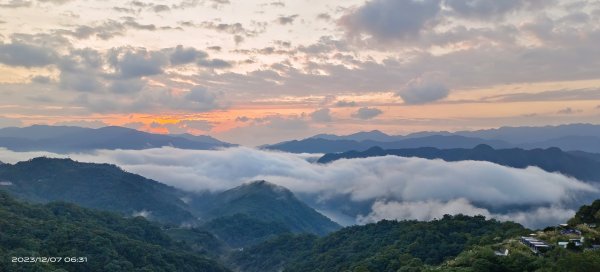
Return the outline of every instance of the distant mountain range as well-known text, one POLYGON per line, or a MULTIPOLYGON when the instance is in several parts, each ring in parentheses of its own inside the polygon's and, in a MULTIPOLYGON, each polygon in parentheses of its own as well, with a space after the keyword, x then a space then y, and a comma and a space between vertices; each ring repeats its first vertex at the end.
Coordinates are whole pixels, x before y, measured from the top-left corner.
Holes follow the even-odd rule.
POLYGON ((343 159, 362 158, 392 155, 406 157, 416 157, 428 159, 441 159, 447 161, 462 161, 466 160, 485 161, 516 168, 525 168, 529 166, 536 166, 548 172, 558 172, 585 181, 600 181, 600 161, 595 160, 596 154, 581 152, 565 152, 557 148, 540 149, 526 150, 517 148, 505 149, 495 149, 487 145, 479 145, 471 149, 440 149, 428 147, 415 148, 411 149, 385 149, 378 147, 373 147, 364 151, 352 151, 340 153, 329 153, 319 158, 318 163, 329 163, 336 160, 343 159))
POLYGON ((131 149, 136 150, 169 146, 185 149, 196 149, 203 150, 234 146, 235 145, 220 141, 209 136, 198 136, 187 134, 172 135, 154 134, 123 127, 112 126, 95 129, 69 126, 57 126, 36 125, 22 128, 12 127, 0 129, 0 146, 15 151, 47 151, 60 153, 86 151, 97 149, 131 149))
POLYGON ((600 153, 600 125, 584 124, 572 124, 568 125, 537 127, 504 127, 496 129, 473 131, 445 132, 420 132, 401 136, 388 135, 380 131, 361 132, 343 136, 328 134, 321 134, 301 140, 294 140, 265 146, 261 148, 297 153, 328 153, 345 152, 353 150, 361 151, 376 146, 386 149, 397 149, 425 147, 431 147, 443 149, 456 148, 472 148, 480 144, 488 145, 494 148, 507 148, 516 147, 528 149, 557 147, 567 151, 582 151, 596 153, 600 153))
POLYGON ((369 140, 360 141, 344 139, 334 140, 318 138, 309 138, 302 140, 295 140, 267 146, 263 146, 264 149, 275 150, 296 153, 329 153, 344 152, 354 150, 365 150, 372 147, 377 146, 388 149, 408 148, 417 147, 454 148, 471 148, 480 144, 484 144, 498 148, 505 148, 511 145, 507 143, 499 140, 488 140, 452 135, 433 135, 417 138, 410 138, 389 142, 385 142, 369 140))

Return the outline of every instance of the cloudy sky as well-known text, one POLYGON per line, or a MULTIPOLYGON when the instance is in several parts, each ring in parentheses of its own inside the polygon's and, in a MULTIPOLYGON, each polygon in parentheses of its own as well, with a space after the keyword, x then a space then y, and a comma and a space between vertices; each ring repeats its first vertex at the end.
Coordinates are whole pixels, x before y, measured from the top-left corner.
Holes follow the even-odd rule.
POLYGON ((155 132, 208 134, 230 142, 254 145, 326 132, 343 134, 364 130, 379 129, 392 135, 424 130, 456 130, 490 128, 506 125, 541 125, 580 122, 598 123, 600 114, 600 0, 345 0, 262 1, 254 0, 94 1, 72 0, 0 0, 0 127, 36 124, 63 124, 88 126, 119 125, 155 132))

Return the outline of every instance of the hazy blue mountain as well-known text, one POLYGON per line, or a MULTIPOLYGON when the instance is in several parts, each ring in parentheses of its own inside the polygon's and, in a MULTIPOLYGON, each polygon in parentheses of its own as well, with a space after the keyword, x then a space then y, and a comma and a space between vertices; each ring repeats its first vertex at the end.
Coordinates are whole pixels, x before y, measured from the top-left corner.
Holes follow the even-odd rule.
POLYGON ((272 145, 263 146, 264 149, 277 150, 295 153, 331 153, 344 152, 354 150, 365 150, 374 146, 378 146, 388 149, 424 147, 447 148, 472 148, 480 144, 486 144, 498 148, 505 148, 511 145, 501 140, 489 140, 452 135, 434 135, 415 138, 410 138, 389 142, 384 142, 369 140, 360 141, 348 140, 331 140, 320 138, 309 138, 302 140, 295 140, 272 145))
POLYGON ((255 181, 226 191, 209 196, 204 196, 193 200, 191 204, 195 210, 200 213, 204 220, 211 220, 219 218, 243 215, 249 218, 271 224, 275 228, 278 224, 288 229, 293 232, 302 233, 300 232, 322 235, 329 233, 340 228, 340 226, 296 198, 293 193, 286 188, 269 183, 265 181, 255 181))
POLYGON ((568 151, 568 153, 579 157, 583 157, 594 160, 600 162, 600 154, 598 153, 592 153, 581 151, 568 151))
POLYGON ((529 166, 536 166, 548 172, 557 172, 586 181, 600 181, 600 162, 583 156, 565 152, 557 148, 525 150, 517 148, 507 149, 495 149, 486 145, 480 145, 472 149, 448 149, 426 148, 404 149, 385 149, 378 147, 374 147, 362 152, 354 151, 339 153, 331 153, 323 156, 317 161, 320 163, 327 163, 344 158, 362 158, 380 156, 393 155, 405 157, 416 157, 428 159, 442 159, 446 161, 462 161, 466 160, 487 161, 506 166, 518 168, 525 168, 529 166))
POLYGON ((269 150, 276 150, 295 153, 322 153, 343 152, 349 150, 360 149, 364 149, 365 145, 353 140, 331 140, 319 138, 309 138, 301 140, 296 140, 288 141, 271 145, 267 145, 260 147, 269 150))
POLYGON ((32 126, 20 128, 18 127, 8 127, 0 129, 0 137, 13 138, 18 138, 32 140, 36 140, 52 138, 59 137, 66 135, 75 133, 79 133, 90 130, 89 128, 85 128, 72 126, 58 126, 36 125, 32 125, 32 126))
MULTIPOLYGON (((600 125, 586 124, 569 124, 565 125, 536 127, 505 127, 484 130, 451 132, 443 131, 428 131, 412 133, 407 135, 388 135, 380 131, 360 132, 343 136, 328 134, 319 134, 310 138, 321 139, 333 141, 341 141, 350 140, 362 143, 353 150, 362 150, 374 146, 380 146, 384 148, 407 148, 426 147, 449 148, 469 148, 473 146, 456 142, 445 145, 441 143, 436 145, 419 140, 433 137, 442 140, 441 136, 452 138, 458 136, 473 139, 478 139, 480 144, 487 144, 496 148, 518 147, 527 149, 557 147, 569 151, 577 150, 589 152, 600 153, 600 125), (412 146, 408 146, 409 138, 415 141, 412 146), (365 148, 364 142, 374 144, 365 148), (387 143, 403 143, 393 145, 387 143)), ((273 145, 282 150, 286 149, 295 150, 300 149, 302 143, 292 141, 273 145)), ((353 144, 346 142, 340 142, 327 149, 337 151, 322 151, 326 152, 344 152, 350 150, 340 146, 348 146, 353 144)), ((313 149, 326 150, 323 148, 307 147, 313 149)), ((327 145, 322 143, 314 143, 318 145, 327 145)))
POLYGON ((213 137, 206 135, 194 135, 187 133, 183 133, 185 134, 172 134, 169 136, 175 137, 184 138, 192 141, 205 143, 224 146, 223 147, 231 146, 233 145, 219 140, 213 137))
POLYGON ((126 216, 144 215, 151 219, 162 222, 176 224, 195 221, 195 217, 188 210, 188 206, 181 199, 184 193, 174 188, 138 175, 126 172, 115 166, 106 164, 81 163, 66 159, 35 158, 29 161, 20 162, 13 165, 7 164, 0 165, 0 179, 4 185, 0 186, 0 190, 4 190, 21 199, 36 202, 64 201, 74 203, 89 208, 118 212, 126 216))
POLYGON ((220 141, 208 136, 195 136, 187 134, 181 135, 170 135, 154 134, 135 130, 128 128, 112 126, 95 129, 78 127, 54 126, 47 126, 37 125, 23 128, 8 128, 0 129, 0 147, 4 147, 11 150, 20 151, 29 151, 33 150, 57 152, 72 152, 99 149, 143 149, 170 146, 186 149, 199 149, 203 150, 223 147, 234 146, 220 141))
POLYGON ((564 150, 571 151, 583 151, 595 153, 600 153, 600 137, 596 136, 565 136, 559 138, 536 142, 518 145, 525 148, 541 148, 558 147, 564 150))
POLYGON ((317 138, 329 140, 343 140, 364 141, 368 140, 375 141, 386 142, 390 142, 399 140, 405 137, 401 136, 391 136, 382 132, 378 130, 375 130, 367 132, 360 132, 344 136, 340 136, 332 134, 319 134, 310 138, 317 138))
POLYGON ((453 134, 486 139, 499 139, 516 144, 526 144, 538 142, 543 142, 555 139, 571 136, 600 136, 600 125, 586 124, 567 124, 567 125, 532 127, 502 127, 497 129, 493 129, 473 131, 460 131, 453 134))

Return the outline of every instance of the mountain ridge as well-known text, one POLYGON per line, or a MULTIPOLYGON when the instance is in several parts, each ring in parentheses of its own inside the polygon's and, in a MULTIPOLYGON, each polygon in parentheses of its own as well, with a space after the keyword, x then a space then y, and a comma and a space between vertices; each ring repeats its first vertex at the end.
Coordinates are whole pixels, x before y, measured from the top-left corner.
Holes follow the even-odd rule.
POLYGON ((14 151, 47 151, 60 153, 86 151, 98 149, 132 149, 136 150, 169 146, 187 149, 197 149, 204 150, 235 146, 235 145, 220 141, 209 136, 203 135, 198 136, 189 134, 170 135, 166 134, 155 134, 117 126, 108 126, 95 129, 69 126, 58 126, 35 125, 23 128, 11 127, 0 129, 0 146, 14 151))
POLYGON ((518 148, 502 149, 495 149, 490 146, 481 144, 471 149, 458 148, 454 149, 442 149, 426 147, 406 149, 384 149, 380 147, 373 147, 364 151, 351 151, 340 153, 327 153, 316 161, 323 164, 332 162, 341 159, 376 157, 391 155, 405 157, 417 157, 427 159, 441 159, 447 161, 462 161, 467 160, 486 161, 506 166, 518 168, 525 168, 529 166, 536 166, 548 172, 558 172, 585 181, 600 182, 600 161, 595 160, 585 156, 580 153, 571 153, 562 151, 558 148, 538 149, 527 150, 518 148))

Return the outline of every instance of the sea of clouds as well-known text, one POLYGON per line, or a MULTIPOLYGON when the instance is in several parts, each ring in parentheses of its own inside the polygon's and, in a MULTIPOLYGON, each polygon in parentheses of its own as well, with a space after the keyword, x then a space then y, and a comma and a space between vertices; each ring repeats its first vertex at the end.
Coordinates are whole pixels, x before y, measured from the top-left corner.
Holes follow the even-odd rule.
POLYGON ((440 160, 432 160, 391 156, 340 160, 324 165, 310 162, 314 155, 284 153, 240 147, 209 151, 199 150, 188 150, 166 147, 146 150, 99 150, 90 153, 58 154, 43 152, 15 152, 0 148, 0 161, 12 163, 40 156, 55 157, 69 157, 77 161, 115 164, 126 170, 187 191, 206 191, 219 192, 253 180, 265 180, 283 186, 300 195, 312 206, 337 219, 335 215, 344 214, 352 217, 353 222, 341 222, 362 224, 385 219, 407 219, 430 220, 449 214, 483 215, 489 218, 514 221, 535 228, 564 222, 575 213, 574 208, 587 197, 600 191, 594 186, 557 173, 549 173, 535 167, 523 169, 510 168, 487 162, 474 161, 447 162, 440 160), (368 210, 356 208, 358 203, 367 204, 368 210), (335 204, 328 202, 335 199, 335 204), (340 205, 339 200, 346 201, 340 205))

